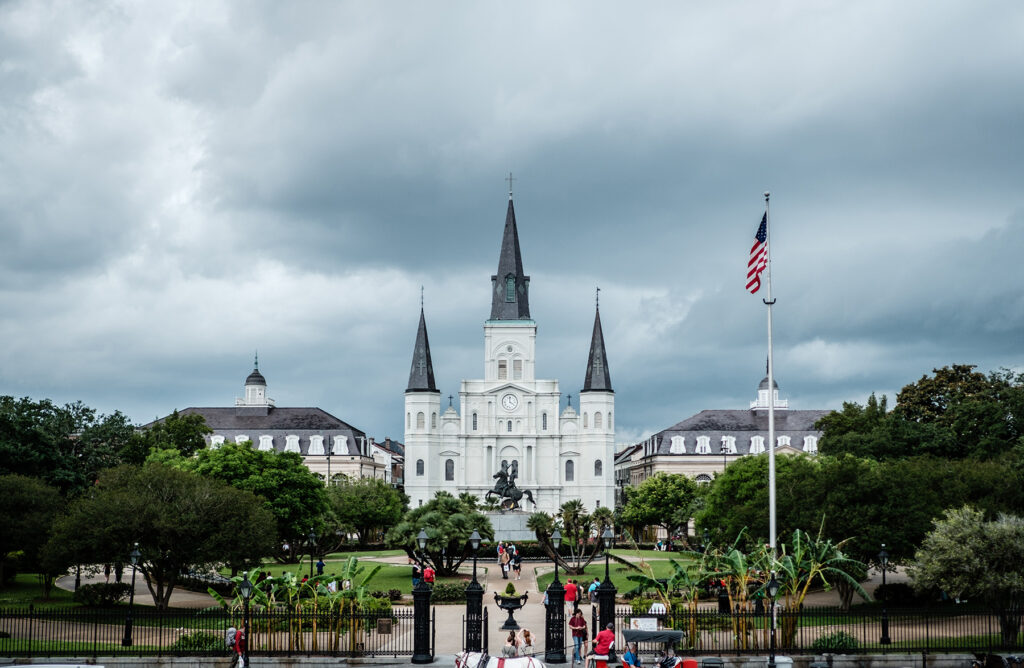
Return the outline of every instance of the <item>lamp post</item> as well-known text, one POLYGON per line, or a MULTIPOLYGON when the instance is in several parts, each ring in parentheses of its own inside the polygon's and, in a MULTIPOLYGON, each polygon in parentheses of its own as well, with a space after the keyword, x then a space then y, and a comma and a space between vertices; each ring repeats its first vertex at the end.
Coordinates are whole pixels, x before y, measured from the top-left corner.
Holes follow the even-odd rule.
POLYGON ((482 598, 485 592, 477 579, 477 556, 481 541, 481 537, 478 531, 474 530, 469 538, 469 542, 473 555, 473 570, 472 581, 466 588, 466 627, 465 650, 469 652, 481 652, 482 638, 482 598))
MULTIPOLYGON (((326 453, 327 467, 327 487, 331 486, 331 462, 332 452, 333 446, 328 442, 326 453)), ((325 435, 325 439, 327 438, 325 435)))
POLYGON ((243 668, 249 668, 249 661, 248 642, 250 637, 249 630, 249 604, 253 591, 253 584, 248 578, 248 572, 243 572, 243 580, 239 587, 240 593, 243 598, 244 606, 243 629, 244 646, 243 647, 243 668))
POLYGON ((881 622, 881 633, 880 644, 887 645, 892 643, 889 634, 889 622, 887 612, 886 600, 888 596, 888 592, 886 589, 886 572, 889 556, 884 543, 881 543, 881 552, 877 555, 881 566, 882 578, 882 587, 884 594, 882 599, 883 603, 881 622))
POLYGON ((554 553, 554 579, 547 589, 547 596, 545 638, 545 663, 566 663, 565 646, 564 621, 565 589, 558 577, 558 551, 562 537, 560 532, 556 527, 550 538, 554 553))
POLYGON ((132 551, 129 556, 132 566, 132 578, 128 611, 127 613, 124 633, 122 641, 122 646, 129 647, 133 645, 132 633, 133 627, 133 616, 132 618, 134 597, 136 571, 138 562, 141 556, 139 549, 139 544, 136 542, 132 551))
POLYGON ((766 586, 769 599, 769 606, 771 630, 770 631, 770 652, 768 664, 768 668, 775 668, 776 627, 775 598, 781 585, 776 577, 776 572, 772 570, 770 579, 766 586))
POLYGON ((707 528, 704 528, 703 533, 703 547, 702 552, 706 553, 709 546, 709 532, 707 528))
POLYGON ((615 618, 614 608, 615 598, 617 591, 610 579, 609 562, 609 552, 614 540, 614 534, 611 527, 607 527, 601 536, 605 553, 605 578, 598 590, 598 596, 600 609, 599 614, 599 630, 606 628, 609 623, 614 624, 615 618))
MULTIPOLYGON (((425 578, 421 578, 419 582, 413 590, 414 610, 414 630, 412 663, 417 664, 431 663, 433 659, 430 640, 430 600, 432 593, 430 586, 426 583, 425 578)), ((424 529, 421 529, 417 536, 417 543, 422 554, 425 550, 428 538, 424 529)))
POLYGON ((312 527, 311 527, 307 537, 309 543, 310 555, 310 569, 309 578, 312 579, 313 575, 314 564, 313 561, 316 544, 317 535, 315 533, 312 527))

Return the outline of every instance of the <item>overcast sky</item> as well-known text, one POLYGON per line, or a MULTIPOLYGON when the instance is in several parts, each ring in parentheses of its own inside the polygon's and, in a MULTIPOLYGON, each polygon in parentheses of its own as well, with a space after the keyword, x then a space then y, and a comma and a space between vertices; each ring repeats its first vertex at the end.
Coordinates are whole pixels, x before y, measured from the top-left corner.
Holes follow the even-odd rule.
POLYGON ((769 190, 771 201, 776 379, 794 409, 827 409, 877 393, 893 394, 934 367, 957 363, 1024 369, 1024 5, 1017 0, 982 2, 322 2, 4 2, 0 11, 0 394, 75 401, 145 422, 179 407, 232 405, 259 349, 260 368, 279 406, 318 406, 378 438, 403 438, 403 406, 423 286, 435 373, 443 395, 458 394, 460 379, 483 377, 483 336, 504 221, 510 170, 533 317, 538 322, 538 377, 560 379, 563 395, 582 388, 598 284, 620 443, 631 442, 707 408, 746 408, 766 370, 766 306, 744 290, 747 257, 769 190))

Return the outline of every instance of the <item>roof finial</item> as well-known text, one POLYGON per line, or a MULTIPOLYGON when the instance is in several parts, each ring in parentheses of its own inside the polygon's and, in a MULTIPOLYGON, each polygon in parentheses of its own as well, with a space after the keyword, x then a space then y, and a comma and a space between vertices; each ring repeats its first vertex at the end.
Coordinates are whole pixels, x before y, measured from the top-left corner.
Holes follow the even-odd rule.
POLYGON ((421 310, 423 310, 424 306, 424 287, 425 286, 421 285, 421 310))
POLYGON ((571 394, 567 394, 567 407, 571 408, 571 399, 572 395, 571 394))
POLYGON ((599 286, 596 286, 595 301, 595 305, 599 310, 599 296, 600 290, 601 290, 599 286))
POLYGON ((258 370, 258 350, 255 351, 254 362, 254 369, 258 370))
POLYGON ((452 397, 451 393, 448 398, 449 398, 449 406, 451 409, 452 405, 453 395, 452 397))
POLYGON ((505 179, 509 184, 509 200, 511 201, 513 198, 513 188, 512 184, 514 180, 518 180, 513 177, 511 170, 509 176, 505 179))

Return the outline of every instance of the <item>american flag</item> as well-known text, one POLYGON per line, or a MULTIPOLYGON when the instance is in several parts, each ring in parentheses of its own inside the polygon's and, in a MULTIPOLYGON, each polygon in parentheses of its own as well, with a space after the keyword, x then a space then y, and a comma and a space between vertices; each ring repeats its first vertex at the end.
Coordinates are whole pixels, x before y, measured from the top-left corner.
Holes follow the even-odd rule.
POLYGON ((751 249, 748 264, 747 282, 746 287, 751 294, 755 294, 761 287, 761 282, 760 275, 766 269, 768 256, 767 251, 767 213, 766 211, 755 235, 755 241, 751 249))

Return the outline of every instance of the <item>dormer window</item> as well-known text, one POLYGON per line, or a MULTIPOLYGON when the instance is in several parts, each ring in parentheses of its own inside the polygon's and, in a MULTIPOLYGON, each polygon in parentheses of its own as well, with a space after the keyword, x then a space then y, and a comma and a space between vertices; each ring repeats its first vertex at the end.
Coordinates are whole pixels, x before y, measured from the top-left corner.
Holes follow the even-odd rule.
POLYGON ((505 302, 515 302, 515 279, 513 275, 508 275, 506 278, 505 302))
POLYGON ((314 435, 310 437, 310 444, 307 453, 309 455, 324 455, 324 443, 322 435, 314 435))
POLYGON ((300 452, 299 443, 299 435, 287 435, 286 438, 285 452, 293 452, 298 453, 300 452))
POLYGON ((813 436, 806 436, 804 439, 804 451, 810 453, 816 453, 818 449, 817 448, 817 437, 813 436))
POLYGON ((220 435, 215 435, 211 437, 210 447, 214 449, 218 448, 223 444, 225 440, 224 436, 220 435))
POLYGON ((347 436, 337 435, 333 437, 334 442, 332 454, 348 454, 347 436))
POLYGON ((273 450, 273 437, 270 435, 261 435, 259 438, 259 445, 258 449, 262 451, 268 451, 273 450))
POLYGON ((697 437, 697 442, 695 452, 698 454, 711 454, 710 441, 710 437, 703 435, 697 437))
POLYGON ((791 437, 787 435, 777 437, 778 447, 791 446, 791 437))
POLYGON ((749 449, 750 454, 757 454, 764 453, 765 451, 764 437, 759 435, 751 437, 750 450, 749 449))
POLYGON ((723 436, 721 440, 722 442, 722 452, 729 454, 736 454, 736 436, 723 436))
POLYGON ((670 448, 670 454, 685 454, 685 440, 683 436, 677 436, 679 435, 671 437, 670 448))

